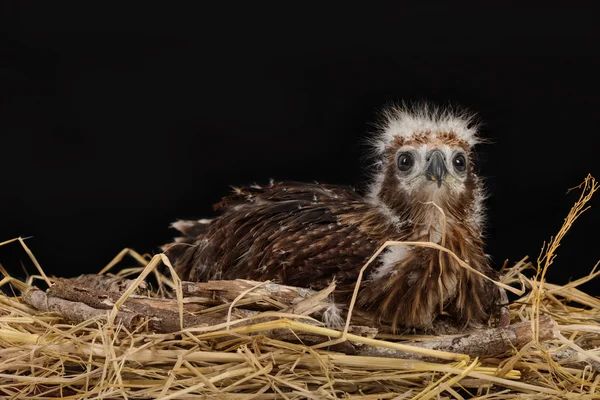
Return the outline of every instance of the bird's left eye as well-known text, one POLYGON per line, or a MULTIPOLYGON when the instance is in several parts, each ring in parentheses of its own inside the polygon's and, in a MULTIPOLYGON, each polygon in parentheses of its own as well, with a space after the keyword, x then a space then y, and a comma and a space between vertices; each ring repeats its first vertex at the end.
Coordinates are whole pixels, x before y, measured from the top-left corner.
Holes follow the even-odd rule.
POLYGON ((398 169, 401 171, 405 172, 411 169, 414 163, 414 159, 412 155, 409 153, 402 153, 398 158, 397 165, 398 163, 398 169))
POLYGON ((464 172, 466 169, 466 160, 464 155, 460 154, 459 154, 455 156, 453 160, 453 164, 455 169, 460 172, 464 172))

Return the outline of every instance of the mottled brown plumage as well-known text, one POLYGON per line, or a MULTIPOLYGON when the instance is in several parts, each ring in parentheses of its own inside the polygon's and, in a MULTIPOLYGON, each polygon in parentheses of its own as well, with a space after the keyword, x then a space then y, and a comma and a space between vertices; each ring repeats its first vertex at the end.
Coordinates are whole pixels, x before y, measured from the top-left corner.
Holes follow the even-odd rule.
MULTIPOLYGON (((221 215, 212 220, 178 221, 172 225, 185 235, 164 248, 182 279, 199 281, 240 278, 275 281, 283 284, 321 289, 336 280, 336 302, 347 301, 350 297, 360 269, 378 248, 387 240, 435 242, 446 247, 474 268, 493 278, 498 278, 484 253, 481 234, 483 192, 480 181, 474 172, 471 151, 478 138, 470 118, 464 115, 422 106, 414 109, 396 108, 387 111, 385 123, 372 141, 377 170, 367 193, 363 194, 351 187, 293 182, 273 183, 265 187, 253 186, 237 189, 214 207, 221 215)), ((413 246, 394 246, 384 251, 366 273, 358 297, 358 305, 373 312, 374 318, 387 320, 397 326, 427 329, 441 313, 448 314, 459 323, 486 323, 497 309, 502 291, 492 283, 463 268, 450 256, 435 249, 413 246)))

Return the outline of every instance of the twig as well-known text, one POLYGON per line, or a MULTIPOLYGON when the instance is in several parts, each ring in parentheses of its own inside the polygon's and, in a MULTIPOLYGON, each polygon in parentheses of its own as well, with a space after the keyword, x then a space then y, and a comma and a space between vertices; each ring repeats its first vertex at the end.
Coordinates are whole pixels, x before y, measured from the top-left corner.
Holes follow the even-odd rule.
MULTIPOLYGON (((501 328, 494 328, 479 330, 467 335, 443 337, 437 339, 415 343, 411 346, 448 352, 466 354, 472 357, 485 358, 505 353, 522 347, 533 339, 533 333, 529 320, 501 328)), ((395 350, 363 346, 358 351, 359 355, 432 360, 431 358, 395 350)), ((553 331, 557 324, 548 316, 541 316, 540 321, 540 340, 549 340, 555 337, 553 331)))

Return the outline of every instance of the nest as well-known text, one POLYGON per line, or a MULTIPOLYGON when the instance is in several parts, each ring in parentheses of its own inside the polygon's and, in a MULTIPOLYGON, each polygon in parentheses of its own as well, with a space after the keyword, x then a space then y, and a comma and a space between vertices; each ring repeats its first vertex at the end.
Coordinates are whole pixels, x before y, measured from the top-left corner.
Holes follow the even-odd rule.
MULTIPOLYGON (((21 237, 0 244, 20 243, 40 273, 20 282, 0 266, 3 278, 0 282, 5 294, 0 294, 0 397, 39 399, 61 398, 112 399, 305 399, 339 398, 382 399, 489 399, 556 398, 599 399, 600 365, 600 301, 577 288, 600 274, 595 266, 589 275, 562 286, 549 283, 544 279, 564 235, 583 211, 598 185, 590 175, 579 187, 581 194, 557 235, 544 245, 536 262, 523 259, 511 267, 503 266, 498 284, 517 296, 509 305, 511 324, 503 328, 487 327, 435 335, 411 332, 400 334, 384 326, 372 327, 368 314, 354 307, 354 300, 347 307, 345 320, 332 320, 338 306, 329 300, 334 285, 319 292, 265 282, 237 281, 182 282, 163 271, 171 267, 165 255, 142 256, 126 248, 100 273, 68 279, 47 277, 21 237), (132 256, 139 265, 116 270, 126 256, 132 256)), ((382 248, 403 243, 387 242, 382 248)))

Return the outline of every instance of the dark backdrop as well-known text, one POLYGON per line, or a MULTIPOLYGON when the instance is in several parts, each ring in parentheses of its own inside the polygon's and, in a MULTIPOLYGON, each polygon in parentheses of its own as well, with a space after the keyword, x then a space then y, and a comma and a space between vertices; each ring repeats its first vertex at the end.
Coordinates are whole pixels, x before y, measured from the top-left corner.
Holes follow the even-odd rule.
MULTIPOLYGON (((490 191, 488 249, 497 266, 507 259, 513 262, 528 254, 535 259, 544 240, 557 232, 577 195, 565 193, 591 173, 600 178, 598 156, 599 94, 596 19, 592 10, 567 8, 457 9, 453 6, 385 9, 379 5, 353 9, 348 6, 242 7, 228 2, 222 9, 210 8, 109 6, 92 9, 90 5, 10 2, 2 6, 0 50, 0 159, 2 175, 0 241, 18 236, 33 236, 27 242, 47 272, 64 276, 99 270, 124 247, 153 254, 175 234, 167 225, 177 218, 211 217, 211 204, 228 192, 229 186, 289 179, 360 185, 366 176, 360 141, 368 132, 384 104, 401 100, 428 100, 465 106, 479 113, 485 136, 494 143, 479 148, 480 169, 490 191)), ((586 275, 600 257, 598 246, 599 202, 598 197, 564 240, 548 278, 556 283, 586 275)), ((18 275, 21 261, 30 273, 33 267, 17 243, 0 248, 0 263, 18 275)), ((585 288, 599 293, 594 283, 585 288)))

